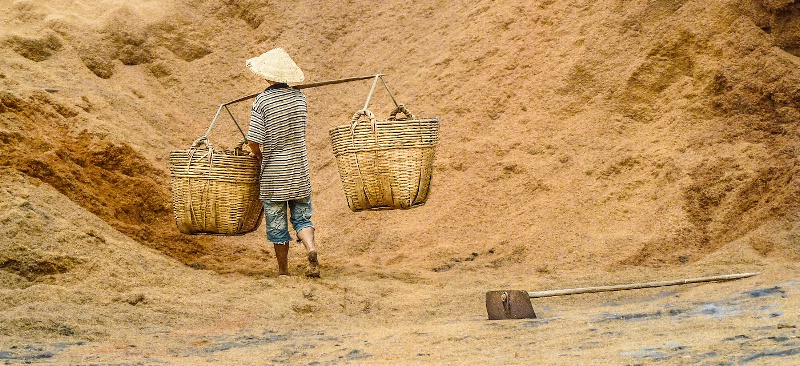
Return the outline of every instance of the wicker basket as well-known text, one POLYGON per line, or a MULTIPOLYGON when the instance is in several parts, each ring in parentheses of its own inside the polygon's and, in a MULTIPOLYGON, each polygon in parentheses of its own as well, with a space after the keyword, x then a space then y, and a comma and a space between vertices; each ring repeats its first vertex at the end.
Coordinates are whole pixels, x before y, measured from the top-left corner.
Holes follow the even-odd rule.
POLYGON ((242 150, 244 140, 232 151, 215 151, 204 137, 195 142, 188 150, 171 151, 169 158, 174 217, 179 231, 186 234, 206 234, 237 235, 249 233, 257 229, 262 219, 263 207, 259 197, 259 166, 249 153, 242 150))
POLYGON ((429 195, 435 150, 438 140, 439 121, 435 118, 429 119, 415 119, 401 104, 386 121, 377 121, 373 113, 366 109, 362 109, 353 116, 350 124, 336 127, 329 131, 342 183, 349 207, 354 212, 370 209, 407 209, 424 204, 429 195), (395 118, 400 111, 407 117, 401 119, 395 118), (367 117, 368 121, 362 121, 362 117, 367 117))

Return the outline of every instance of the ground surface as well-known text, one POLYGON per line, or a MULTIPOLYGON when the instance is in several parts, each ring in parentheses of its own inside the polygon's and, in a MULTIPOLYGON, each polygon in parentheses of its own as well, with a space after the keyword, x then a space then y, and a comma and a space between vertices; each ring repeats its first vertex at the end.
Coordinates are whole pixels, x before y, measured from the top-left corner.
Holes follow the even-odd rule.
MULTIPOLYGON (((412 3, 224 1, 11 0, 0 2, 0 361, 7 363, 80 364, 588 364, 800 364, 800 219, 800 138, 800 3, 791 0, 641 1, 417 1, 412 3), (417 115, 442 120, 430 198, 424 206, 410 210, 351 213, 346 204, 327 132, 363 106, 370 82, 307 89, 313 194, 323 278, 305 279, 300 247, 291 247, 291 278, 275 278, 274 257, 262 230, 238 237, 185 236, 176 231, 170 198, 167 154, 203 136, 219 104, 262 89, 265 84, 244 68, 244 60, 276 47, 286 48, 312 81, 384 72, 395 96, 417 115), (539 290, 690 278, 742 272, 762 273, 739 281, 532 300, 538 319, 515 321, 486 321, 484 292, 498 289, 539 290)), ((230 119, 220 119, 210 137, 216 146, 231 146, 240 138, 230 119)), ((369 106, 381 119, 391 110, 391 100, 380 91, 369 106)), ((248 106, 243 102, 232 109, 239 122, 247 120, 248 106)))

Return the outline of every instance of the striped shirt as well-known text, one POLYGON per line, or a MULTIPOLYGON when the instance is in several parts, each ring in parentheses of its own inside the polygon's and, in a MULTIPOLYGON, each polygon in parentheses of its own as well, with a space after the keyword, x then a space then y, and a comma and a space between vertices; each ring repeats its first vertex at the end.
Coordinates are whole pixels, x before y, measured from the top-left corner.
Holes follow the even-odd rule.
POLYGON ((247 140, 261 145, 262 153, 260 188, 260 200, 285 201, 310 197, 311 189, 308 157, 305 138, 307 121, 307 109, 306 98, 300 90, 291 88, 286 84, 279 83, 271 86, 255 98, 252 108, 247 140))

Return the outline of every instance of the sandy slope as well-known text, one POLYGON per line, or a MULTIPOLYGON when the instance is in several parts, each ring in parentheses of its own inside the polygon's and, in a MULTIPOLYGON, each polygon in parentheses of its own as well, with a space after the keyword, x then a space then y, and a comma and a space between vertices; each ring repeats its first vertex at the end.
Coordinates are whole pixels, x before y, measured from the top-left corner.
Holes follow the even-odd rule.
POLYGON ((2 360, 12 363, 105 364, 330 364, 353 363, 378 364, 528 364, 532 363, 571 364, 592 358, 613 364, 658 361, 707 364, 730 363, 772 364, 797 359, 798 280, 796 264, 771 265, 739 242, 697 265, 675 271, 635 270, 588 279, 577 273, 566 273, 575 282, 621 283, 625 279, 689 275, 698 272, 765 270, 760 276, 735 282, 534 300, 539 319, 523 321, 487 321, 482 297, 485 289, 515 289, 565 283, 562 276, 519 270, 520 277, 503 276, 481 264, 481 258, 461 268, 438 274, 414 271, 331 269, 321 281, 302 278, 253 278, 191 269, 127 238, 49 187, 6 170, 1 181, 3 236, 11 239, 2 252, 17 262, 4 261, 3 286, 2 360), (749 258, 749 264, 730 264, 730 255, 749 258))
MULTIPOLYGON (((587 359, 621 363, 797 363, 798 219, 797 140, 800 121, 800 4, 795 1, 544 1, 527 4, 498 1, 401 3, 222 1, 64 1, 23 0, 0 2, 0 166, 2 241, 0 248, 0 359, 7 362, 110 363, 336 364, 340 363, 449 364, 538 362, 568 364, 587 359), (289 50, 311 81, 382 72, 396 96, 418 115, 442 119, 432 197, 418 209, 352 214, 346 206, 327 133, 363 105, 369 82, 307 90, 311 112, 310 141, 315 208, 323 262, 323 280, 275 279, 272 252, 264 243, 263 232, 232 238, 186 237, 175 231, 169 198, 166 153, 184 147, 204 133, 218 104, 264 87, 243 65, 243 60, 278 45, 289 50), (540 321, 485 322, 484 291, 505 288, 529 290, 644 281, 750 271, 764 272, 756 278, 728 283, 536 301, 540 321)), ((219 145, 234 144, 238 131, 225 119, 210 137, 219 145)), ((380 117, 391 109, 389 97, 378 93, 371 106, 380 117)), ((247 120, 247 104, 233 108, 238 120, 247 120)), ((293 249, 292 264, 301 263, 300 250, 293 249)))

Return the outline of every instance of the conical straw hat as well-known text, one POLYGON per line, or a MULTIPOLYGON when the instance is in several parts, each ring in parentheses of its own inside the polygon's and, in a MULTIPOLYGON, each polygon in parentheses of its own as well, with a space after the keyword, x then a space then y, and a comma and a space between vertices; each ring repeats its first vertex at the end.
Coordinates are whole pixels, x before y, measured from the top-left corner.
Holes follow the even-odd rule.
POLYGON ((304 81, 304 75, 302 71, 285 51, 281 48, 275 48, 259 56, 247 60, 246 65, 252 72, 263 77, 269 81, 285 83, 295 83, 304 81))

